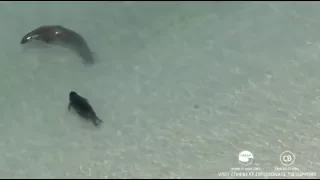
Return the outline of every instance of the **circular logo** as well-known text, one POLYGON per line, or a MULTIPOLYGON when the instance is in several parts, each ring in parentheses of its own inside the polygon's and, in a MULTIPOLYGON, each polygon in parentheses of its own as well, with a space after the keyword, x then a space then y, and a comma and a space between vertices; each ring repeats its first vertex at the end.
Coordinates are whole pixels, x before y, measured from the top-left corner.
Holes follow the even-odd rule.
POLYGON ((284 151, 280 156, 280 160, 281 164, 283 164, 285 166, 289 166, 293 164, 295 160, 295 155, 290 151, 284 151))
POLYGON ((240 164, 247 166, 251 164, 252 164, 253 160, 253 158, 254 158, 252 153, 248 151, 243 151, 239 153, 239 155, 238 159, 240 164))

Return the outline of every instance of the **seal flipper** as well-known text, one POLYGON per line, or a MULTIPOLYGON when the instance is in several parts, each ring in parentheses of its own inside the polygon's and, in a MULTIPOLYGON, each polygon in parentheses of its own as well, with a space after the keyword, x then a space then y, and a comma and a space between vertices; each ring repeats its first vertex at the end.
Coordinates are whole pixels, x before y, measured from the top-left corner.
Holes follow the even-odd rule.
POLYGON ((102 123, 104 122, 99 118, 96 116, 93 118, 93 122, 95 126, 98 126, 102 123))
POLYGON ((83 63, 86 64, 94 64, 95 60, 96 59, 92 56, 94 55, 90 53, 92 52, 81 52, 80 55, 83 60, 83 63))
POLYGON ((94 64, 96 60, 95 55, 90 49, 87 44, 84 44, 83 46, 77 49, 77 51, 79 55, 82 59, 84 64, 94 64))

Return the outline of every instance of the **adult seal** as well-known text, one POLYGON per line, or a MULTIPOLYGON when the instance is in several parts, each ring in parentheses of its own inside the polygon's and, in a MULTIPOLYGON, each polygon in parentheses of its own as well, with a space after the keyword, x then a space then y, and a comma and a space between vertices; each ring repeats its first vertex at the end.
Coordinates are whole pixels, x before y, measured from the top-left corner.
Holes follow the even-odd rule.
POLYGON ((25 44, 35 40, 41 41, 47 44, 59 44, 65 46, 70 49, 74 50, 83 60, 86 64, 90 64, 94 63, 95 58, 94 60, 93 54, 90 49, 83 37, 81 35, 70 29, 68 29, 60 25, 45 25, 47 26, 42 26, 35 29, 23 36, 22 40, 21 40, 20 44, 25 44))

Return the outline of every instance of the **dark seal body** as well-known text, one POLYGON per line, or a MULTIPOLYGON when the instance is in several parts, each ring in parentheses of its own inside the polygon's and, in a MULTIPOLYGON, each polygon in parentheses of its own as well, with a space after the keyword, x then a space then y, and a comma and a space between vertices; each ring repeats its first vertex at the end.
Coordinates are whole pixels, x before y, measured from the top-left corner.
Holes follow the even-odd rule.
POLYGON ((95 126, 97 126, 101 123, 104 122, 98 118, 95 112, 90 104, 86 98, 82 97, 75 92, 73 91, 72 90, 69 94, 69 102, 68 109, 70 112, 71 106, 77 113, 77 114, 84 118, 93 122, 95 126))
POLYGON ((49 25, 45 26, 42 26, 33 30, 25 35, 22 39, 20 43, 21 44, 25 44, 33 40, 36 40, 44 42, 48 44, 61 43, 69 48, 74 50, 84 61, 84 63, 88 63, 92 64, 94 62, 94 58, 92 53, 86 42, 82 36, 74 31, 59 25, 49 25))

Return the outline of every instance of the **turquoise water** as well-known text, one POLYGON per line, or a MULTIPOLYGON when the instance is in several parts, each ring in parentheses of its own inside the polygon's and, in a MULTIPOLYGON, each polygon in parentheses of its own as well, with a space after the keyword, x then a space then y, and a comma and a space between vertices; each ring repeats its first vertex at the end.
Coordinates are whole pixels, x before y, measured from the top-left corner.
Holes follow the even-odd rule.
POLYGON ((233 171, 241 166, 238 161, 238 155, 243 149, 253 153, 254 161, 249 167, 257 167, 263 172, 274 172, 276 167, 282 167, 279 157, 286 150, 292 151, 296 158, 292 166, 302 172, 319 172, 319 95, 319 46, 320 38, 319 3, 217 2, 198 3, 176 2, 170 3, 104 2, 0 2, 1 40, 0 81, 2 85, 0 91, 0 178, 218 178, 221 172, 233 171), (98 62, 93 66, 85 66, 73 52, 59 47, 37 48, 25 48, 19 44, 23 35, 37 26, 58 24, 74 30, 83 36, 98 58, 98 62), (98 129, 67 111, 68 94, 72 89, 90 100, 100 118, 104 120, 102 128, 98 129))

